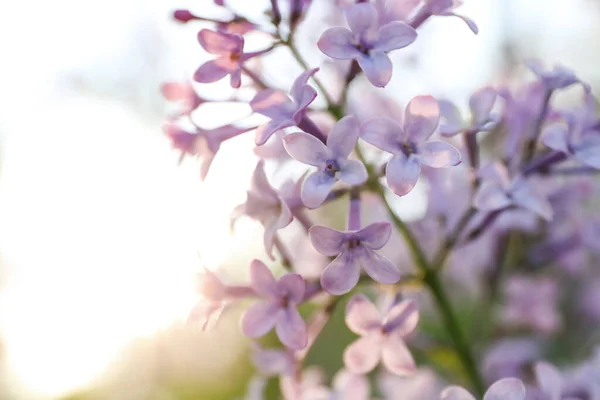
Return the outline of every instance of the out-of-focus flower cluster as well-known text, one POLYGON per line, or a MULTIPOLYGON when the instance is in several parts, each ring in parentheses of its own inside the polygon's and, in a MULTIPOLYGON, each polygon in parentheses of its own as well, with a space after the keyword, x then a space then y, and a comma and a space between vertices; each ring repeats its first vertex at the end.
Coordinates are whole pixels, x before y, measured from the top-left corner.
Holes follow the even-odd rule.
MULTIPOLYGON (((488 400, 559 399, 600 400, 600 350, 592 350, 600 338, 600 270, 595 267, 600 253, 600 221, 596 175, 600 167, 600 119, 591 87, 562 65, 549 70, 537 62, 528 62, 531 78, 521 85, 491 84, 472 93, 465 112, 462 105, 426 94, 415 96, 404 109, 382 90, 394 76, 390 55, 418 41, 418 28, 443 16, 458 16, 476 35, 479 29, 473 21, 457 13, 460 0, 333 1, 273 0, 265 2, 267 22, 251 21, 220 0, 214 3, 230 12, 230 19, 215 20, 180 9, 173 14, 179 22, 199 24, 198 43, 212 58, 199 66, 189 82, 168 82, 163 87, 164 97, 180 105, 165 123, 165 132, 177 151, 200 160, 200 179, 205 179, 222 143, 244 134, 253 134, 259 159, 244 203, 233 210, 233 219, 248 217, 263 224, 266 259, 249 262, 249 282, 245 285, 231 285, 216 273, 207 270, 200 278, 201 300, 189 319, 209 329, 230 306, 247 306, 240 324, 245 335, 255 340, 253 355, 259 382, 279 381, 279 395, 286 399, 427 399, 466 400, 480 398, 488 400), (345 305, 345 330, 356 336, 338 356, 341 369, 331 380, 306 362, 322 331, 345 305), (265 117, 259 125, 241 119, 210 130, 197 124, 191 113, 211 102, 247 103, 253 114, 265 117), (315 250, 329 260, 317 278, 303 274, 280 232, 297 223, 315 250), (421 180, 428 198, 424 217, 408 222, 397 216, 392 198, 410 194, 421 180), (324 62, 340 64, 332 73, 307 62, 298 46, 298 27, 312 23, 321 37, 312 46, 324 62), (331 202, 347 208, 346 231, 319 224, 319 208, 331 202), (300 179, 290 178, 282 187, 273 184, 265 170, 291 163, 306 170, 300 179), (239 94, 220 101, 204 98, 202 87, 226 77, 239 94), (269 81, 269 68, 285 69, 288 62, 305 70, 285 87, 276 87, 269 81), (567 88, 577 92, 580 100, 573 108, 557 108, 555 100, 567 88), (265 48, 248 52, 246 37, 260 37, 265 48), (358 79, 371 83, 373 92, 349 90, 358 79), (290 59, 273 61, 280 48, 290 59), (260 340, 273 330, 279 341, 260 340), (287 271, 274 275, 276 263, 287 271), (560 369, 544 360, 560 361, 560 369), (339 26, 323 26, 335 19, 339 26)), ((253 384, 247 398, 264 398, 265 385, 253 384)))

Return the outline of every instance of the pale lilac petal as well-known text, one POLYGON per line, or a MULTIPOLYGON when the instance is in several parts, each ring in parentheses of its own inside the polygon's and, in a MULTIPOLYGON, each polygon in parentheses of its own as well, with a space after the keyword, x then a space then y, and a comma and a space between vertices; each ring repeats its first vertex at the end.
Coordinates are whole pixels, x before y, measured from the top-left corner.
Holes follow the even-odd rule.
POLYGON ((478 126, 485 123, 488 119, 491 111, 494 105, 496 98, 496 92, 494 88, 490 87, 485 87, 474 92, 470 99, 469 104, 471 112, 473 116, 475 122, 478 126))
POLYGON ((513 378, 506 378, 498 381, 491 386, 485 394, 483 400, 524 400, 526 396, 526 390, 524 384, 519 379, 513 378))
POLYGON ((345 366, 349 371, 355 374, 364 374, 372 371, 379 362, 381 357, 381 337, 377 334, 372 334, 367 336, 361 337, 349 345, 345 350, 343 354, 343 358, 345 366))
MULTIPOLYGON (((275 238, 277 231, 281 228, 278 226, 279 218, 274 215, 267 221, 263 222, 264 226, 264 231, 263 242, 265 250, 267 254, 271 260, 276 260, 273 254, 273 250, 275 238)), ((256 205, 264 211, 264 203, 259 204, 256 205)))
POLYGON ((270 302, 262 301, 258 301, 253 304, 247 309, 242 318, 242 331, 247 337, 255 338, 263 336, 271 330, 275 325, 278 315, 281 310, 278 306, 270 302))
POLYGON ((444 136, 453 136, 463 131, 464 129, 461 113, 455 105, 449 101, 445 100, 439 100, 440 114, 441 118, 440 127, 440 133, 444 136))
MULTIPOLYGON (((370 397, 370 386, 367 377, 363 375, 353 374, 346 370, 340 370, 334 377, 332 381, 332 385, 335 390, 335 392, 341 396, 338 400, 368 400, 370 397)), ((328 397, 329 400, 338 399, 338 397, 328 397)))
POLYGON ((229 34, 221 32, 217 32, 206 29, 201 29, 198 34, 198 40, 202 47, 208 52, 215 55, 221 55, 240 51, 243 47, 244 41, 242 36, 229 34))
POLYGON ((541 140, 543 144, 552 149, 566 153, 570 153, 569 149, 568 136, 567 126, 561 123, 555 123, 545 127, 542 132, 541 136, 541 140))
POLYGON ((276 334, 284 345, 291 349, 298 350, 305 348, 308 342, 308 338, 306 329, 306 325, 295 306, 289 306, 281 313, 279 313, 276 324, 276 334))
POLYGON ((408 299, 397 304, 390 309, 386 317, 385 327, 392 335, 396 335, 403 338, 412 333, 417 327, 419 320, 419 314, 416 302, 408 299))
POLYGON ((347 235, 346 233, 322 226, 314 225, 309 230, 309 238, 314 248, 320 253, 327 256, 333 256, 337 255, 341 252, 343 245, 347 239, 347 235))
POLYGON ((382 361, 385 367, 391 372, 396 375, 403 376, 411 375, 416 369, 416 364, 410 352, 399 335, 386 336, 382 349, 382 361))
POLYGON ((445 388, 442 392, 440 396, 440 400, 476 400, 474 396, 470 394, 467 390, 461 387, 457 386, 450 386, 445 388))
POLYGON ((479 178, 484 179, 490 182, 494 182, 506 191, 510 190, 511 182, 508 170, 504 164, 498 162, 494 162, 486 165, 480 168, 477 174, 479 178))
POLYGON ((296 125, 292 119, 274 119, 265 124, 260 126, 256 129, 255 136, 255 143, 257 146, 261 146, 267 142, 272 135, 281 130, 285 128, 290 127, 296 125))
POLYGON ((459 14, 454 13, 450 13, 447 15, 451 15, 459 18, 464 21, 469 28, 474 34, 478 34, 479 30, 478 31, 478 27, 474 21, 467 17, 459 14))
POLYGON ((364 336, 370 332, 381 328, 381 315, 373 303, 365 296, 361 294, 359 294, 352 297, 348 302, 346 306, 345 317, 346 324, 351 331, 359 335, 364 336))
POLYGON ((405 119, 404 130, 409 140, 416 143, 420 143, 424 141, 433 134, 439 123, 440 115, 440 110, 439 105, 435 98, 431 96, 417 96, 412 99, 407 106, 405 114, 405 119))
POLYGON ((353 150, 358 140, 359 134, 360 133, 358 120, 354 115, 349 115, 339 120, 332 128, 327 138, 327 146, 334 158, 347 158, 353 150))
POLYGON ((419 159, 421 163, 434 168, 445 168, 457 165, 461 163, 461 154, 456 148, 448 143, 441 141, 437 141, 428 141, 422 145, 419 151, 419 159))
POLYGON ((534 367, 535 371, 536 379, 538 386, 546 396, 548 396, 550 400, 561 400, 562 382, 562 378, 558 370, 553 366, 545 362, 537 362, 534 367))
POLYGON ((359 260, 366 273, 374 280, 383 284, 390 284, 397 283, 401 277, 400 271, 393 264, 393 263, 383 256, 377 253, 376 251, 365 248, 363 248, 359 260))
POLYGON ((393 21, 380 27, 378 31, 379 37, 373 44, 373 50, 381 51, 385 52, 402 48, 407 46, 414 42, 417 37, 417 33, 415 29, 407 23, 399 21, 393 21))
POLYGON ((345 60, 356 58, 360 53, 353 44, 354 36, 350 30, 342 27, 335 27, 327 30, 323 33, 317 43, 318 48, 326 55, 333 58, 345 60))
POLYGON ((367 248, 375 250, 381 249, 384 245, 388 242, 391 235, 391 224, 387 222, 377 222, 371 224, 364 228, 360 230, 356 233, 356 237, 361 241, 361 245, 367 248))
POLYGON ((195 71, 194 76, 194 80, 200 83, 210 83, 215 82, 221 79, 227 75, 230 71, 224 68, 216 60, 212 60, 207 62, 202 65, 195 71))
POLYGON ((331 154, 328 148, 320 140, 309 134, 304 132, 297 132, 288 135, 283 138, 283 143, 286 150, 291 157, 300 162, 314 166, 321 166, 327 159, 331 158, 331 154))
POLYGON ((249 103, 252 110, 253 111, 268 117, 272 119, 276 119, 280 120, 285 119, 291 119, 295 110, 295 106, 294 105, 286 93, 280 90, 272 89, 264 89, 257 93, 249 103))
POLYGON ((578 145, 574 152, 574 157, 581 162, 586 164, 594 168, 600 169, 600 136, 597 132, 593 132, 584 136, 578 145))
POLYGON ((409 193, 415 186, 419 177, 421 169, 420 163, 413 157, 407 157, 402 154, 398 154, 389 161, 386 167, 386 175, 388 186, 393 192, 399 196, 403 196, 409 193))
POLYGON ((549 201, 540 193, 523 179, 520 179, 515 182, 511 193, 514 203, 539 215, 543 218, 549 221, 553 218, 553 210, 549 201))
POLYGON ((479 189, 474 196, 473 204, 476 209, 487 211, 492 211, 501 209, 512 205, 512 201, 506 192, 498 185, 494 183, 485 182, 479 189))
POLYGON ((266 349, 261 347, 257 344, 254 344, 252 354, 252 360, 258 371, 262 374, 268 376, 272 376, 289 373, 293 365, 293 359, 291 356, 290 352, 278 349, 266 349))
POLYGON ((331 191, 332 188, 336 181, 335 177, 330 176, 324 172, 318 171, 308 176, 304 181, 302 185, 301 198, 304 205, 309 208, 317 208, 323 203, 331 191))
POLYGON ((300 303, 304 296, 306 288, 306 284, 303 278, 299 274, 293 273, 287 273, 280 278, 277 282, 276 287, 278 295, 287 297, 291 303, 296 304, 300 303))
MULTIPOLYGON (((380 52, 373 52, 365 56, 362 52, 357 59, 359 65, 365 74, 365 75, 372 84, 377 87, 385 87, 391 79, 393 67, 392 63, 387 54, 380 52)), ((366 4, 365 2, 360 4, 366 4)))
POLYGON ((274 201, 276 200, 278 196, 276 191, 272 188, 266 176, 264 169, 264 161, 260 160, 257 164, 253 173, 251 181, 250 191, 254 192, 258 194, 262 197, 268 197, 274 201))
POLYGON ((378 19, 376 7, 369 3, 360 3, 345 8, 344 12, 348 25, 353 33, 360 35, 376 28, 378 19))
POLYGON ((351 251, 345 251, 333 260, 324 270, 320 280, 323 288, 332 295, 341 295, 346 293, 356 286, 358 282, 360 274, 360 265, 354 257, 351 251))
POLYGON ((401 126, 395 121, 389 118, 377 118, 366 121, 361 127, 360 132, 360 137, 367 142, 380 149, 394 154, 402 150, 399 143, 406 141, 406 137, 401 126))
POLYGON ((305 71, 298 76, 295 80, 290 91, 290 93, 297 104, 302 103, 303 92, 308 83, 308 81, 315 73, 319 71, 319 68, 314 68, 305 71))
POLYGON ((368 173, 365 166, 361 161, 355 160, 338 160, 340 170, 337 174, 337 178, 341 181, 350 185, 360 185, 366 182, 368 178, 368 173))
POLYGON ((261 261, 256 259, 252 261, 250 268, 250 285, 257 295, 262 297, 273 298, 277 296, 276 285, 276 281, 270 269, 261 261))
POLYGON ((294 99, 297 102, 296 109, 293 114, 292 119, 298 124, 306 114, 308 106, 312 103, 317 96, 317 93, 315 89, 308 85, 306 85, 301 91, 298 98, 294 99))

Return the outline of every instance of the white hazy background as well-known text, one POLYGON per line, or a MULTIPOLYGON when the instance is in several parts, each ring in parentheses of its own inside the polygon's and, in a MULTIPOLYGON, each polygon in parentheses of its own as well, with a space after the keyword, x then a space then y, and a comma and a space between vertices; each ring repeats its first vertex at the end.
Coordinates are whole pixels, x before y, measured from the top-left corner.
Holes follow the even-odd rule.
MULTIPOLYGON (((227 157, 217 159, 209 181, 200 183, 198 165, 191 160, 177 167, 178 157, 160 131, 165 106, 157 88, 163 80, 188 77, 205 56, 195 39, 197 27, 177 25, 169 19, 172 9, 189 7, 199 12, 213 1, 119 0, 77 0, 33 1, 7 0, 0 4, 0 398, 53 398, 91 384, 133 339, 146 337, 185 318, 196 298, 194 274, 202 263, 213 269, 232 260, 232 250, 260 254, 260 227, 246 222, 233 236, 229 229, 229 211, 242 200, 254 165, 251 134, 226 147, 227 157)), ((474 37, 459 19, 437 18, 425 25, 413 50, 420 56, 419 72, 404 73, 387 89, 404 100, 424 92, 449 96, 465 106, 469 91, 498 78, 506 44, 513 48, 517 61, 536 56, 551 64, 561 61, 593 84, 600 80, 597 55, 600 33, 598 2, 590 0, 466 0, 460 11, 476 20, 482 33, 474 37)), ((216 126, 225 115, 216 111, 203 124, 216 126)), ((236 1, 255 12, 265 1, 236 1)))

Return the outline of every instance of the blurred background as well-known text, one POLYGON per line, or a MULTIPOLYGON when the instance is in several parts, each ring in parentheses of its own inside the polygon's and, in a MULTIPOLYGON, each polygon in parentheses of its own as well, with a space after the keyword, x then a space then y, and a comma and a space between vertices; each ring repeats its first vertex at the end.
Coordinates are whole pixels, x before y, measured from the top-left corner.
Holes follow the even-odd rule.
MULTIPOLYGON (((219 16, 222 12, 209 0, 106 0, 102 1, 46 0, 0 2, 0 295, 0 399, 230 399, 242 396, 252 371, 248 358, 250 346, 238 330, 239 309, 227 314, 215 331, 205 333, 185 319, 198 298, 195 276, 202 265, 242 280, 251 257, 263 258, 261 225, 244 219, 230 230, 230 211, 243 201, 257 156, 253 154, 253 135, 244 135, 223 146, 205 183, 200 181, 198 163, 190 158, 178 166, 179 153, 172 149, 161 129, 167 106, 159 90, 163 81, 187 79, 207 56, 196 42, 196 32, 207 24, 177 24, 172 18, 173 9, 187 8, 201 15, 219 16)), ((575 70, 579 77, 596 87, 600 81, 600 2, 593 0, 467 0, 459 12, 472 18, 481 28, 477 37, 455 18, 434 18, 421 27, 419 41, 393 57, 398 66, 385 93, 403 100, 425 93, 450 98, 465 106, 471 92, 482 85, 500 83, 529 58, 541 58, 548 66, 558 62, 575 70)), ((324 61, 314 45, 324 29, 317 18, 299 30, 300 48, 315 67, 324 61)), ((198 118, 206 128, 230 121, 232 113, 241 118, 250 112, 246 106, 204 108, 198 118)), ((250 19, 264 20, 269 1, 231 0, 231 4, 250 19)), ((269 80, 287 88, 298 70, 264 67, 269 80)), ((402 215, 410 219, 422 212, 418 191, 403 200, 402 215)), ((230 89, 225 81, 203 87, 203 93, 224 98, 230 89)), ((314 13, 318 13, 325 0, 315 0, 314 13)))

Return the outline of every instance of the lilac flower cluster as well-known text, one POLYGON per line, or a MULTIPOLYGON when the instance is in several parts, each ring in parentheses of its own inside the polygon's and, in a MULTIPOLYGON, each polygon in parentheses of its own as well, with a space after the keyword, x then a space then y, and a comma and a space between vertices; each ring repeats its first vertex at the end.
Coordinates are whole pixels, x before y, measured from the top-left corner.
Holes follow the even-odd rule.
MULTIPOLYGON (((179 106, 167 119, 164 130, 176 150, 201 160, 201 179, 205 179, 223 142, 253 131, 258 158, 246 200, 233 211, 233 220, 246 216, 264 226, 264 249, 271 265, 257 259, 249 263, 249 281, 246 285, 227 284, 217 273, 205 270, 200 277, 201 300, 189 318, 207 328, 213 326, 228 307, 250 303, 241 319, 241 332, 254 340, 252 357, 261 380, 277 379, 284 399, 371 399, 378 392, 379 398, 465 400, 480 398, 487 400, 562 399, 600 399, 600 346, 592 356, 600 321, 600 271, 592 266, 600 254, 600 221, 594 176, 600 168, 600 115, 590 87, 564 66, 548 70, 537 62, 529 62, 530 80, 521 86, 489 85, 475 91, 468 101, 468 114, 446 99, 423 94, 410 99, 403 113, 397 103, 380 92, 394 76, 391 54, 414 43, 421 25, 440 16, 457 16, 477 35, 478 27, 468 18, 455 13, 460 0, 349 1, 329 0, 318 4, 346 26, 323 27, 323 19, 316 21, 320 37, 313 45, 324 61, 338 63, 333 75, 306 61, 296 44, 297 29, 320 15, 311 0, 271 0, 267 6, 268 23, 252 22, 220 0, 214 3, 232 14, 228 20, 213 20, 178 9, 174 15, 178 22, 208 24, 198 32, 198 43, 212 58, 197 68, 190 82, 169 82, 162 87, 164 96, 179 106), (259 126, 239 120, 211 130, 197 125, 204 103, 241 102, 266 120, 259 126), (355 335, 338 356, 342 367, 332 380, 308 365, 326 329, 337 329, 341 336, 355 335), (303 228, 304 238, 327 260, 317 278, 303 274, 292 246, 285 243, 283 233, 297 223, 303 228), (304 69, 289 87, 282 88, 272 85, 263 59, 274 56, 277 48, 286 48, 290 61, 304 69), (421 180, 428 200, 425 215, 409 222, 397 216, 393 198, 410 194, 421 180), (226 100, 210 100, 198 94, 202 86, 228 77, 232 89, 245 88, 226 100), (281 186, 272 185, 265 171, 266 164, 285 172, 283 165, 289 163, 306 170, 300 179, 291 179, 281 186), (346 231, 317 223, 317 217, 330 222, 321 207, 332 204, 347 210, 346 231), (559 108, 554 100, 564 89, 576 86, 582 100, 573 108, 559 108), (261 50, 249 52, 244 49, 250 33, 268 38, 271 43, 261 50), (372 92, 352 90, 351 83, 363 79, 374 87, 372 92), (342 312, 345 303, 345 326, 334 326, 332 314, 342 312), (560 370, 543 359, 570 360, 571 365, 560 370), (428 385, 419 385, 419 375, 429 373, 428 385), (268 335, 273 329, 280 345, 274 347, 268 335), (381 107, 368 108, 367 96, 381 107), (365 376, 377 369, 375 380, 365 376), (343 82, 336 92, 334 82, 343 82)), ((249 398, 263 398, 263 385, 253 385, 249 398)))

